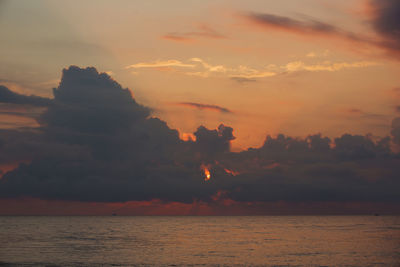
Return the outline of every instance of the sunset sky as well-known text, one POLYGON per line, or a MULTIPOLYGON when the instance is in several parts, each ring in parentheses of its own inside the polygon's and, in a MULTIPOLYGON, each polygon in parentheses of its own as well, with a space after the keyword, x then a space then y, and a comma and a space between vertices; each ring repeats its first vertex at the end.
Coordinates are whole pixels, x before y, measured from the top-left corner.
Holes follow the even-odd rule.
MULTIPOLYGON (((10 187, 0 184, 0 196, 5 195, 0 213, 13 213, 9 207, 18 207, 20 214, 27 211, 21 198, 36 199, 39 212, 45 201, 55 200, 51 205, 60 205, 66 201, 83 201, 82 206, 100 202, 121 203, 138 200, 141 206, 156 199, 155 214, 160 200, 167 203, 188 213, 194 204, 187 200, 206 201, 198 205, 207 205, 207 199, 233 201, 242 211, 244 203, 257 203, 258 210, 282 201, 297 203, 287 210, 293 210, 304 201, 311 201, 318 211, 325 205, 336 207, 337 200, 355 208, 361 202, 399 211, 400 194, 392 192, 385 195, 384 189, 399 184, 398 174, 400 133, 400 95, 400 3, 395 0, 245 0, 93 1, 0 1, 0 86, 0 114, 1 144, 5 144, 0 160, 1 180, 10 187), (135 101, 117 116, 136 121, 148 120, 134 129, 155 129, 156 140, 173 140, 171 129, 176 129, 178 137, 187 142, 177 149, 157 143, 156 150, 179 155, 172 159, 176 167, 164 167, 147 176, 147 170, 132 172, 134 176, 159 177, 172 171, 184 176, 197 169, 215 169, 211 181, 219 166, 232 176, 228 188, 224 182, 199 194, 192 184, 181 187, 189 196, 169 197, 176 191, 147 193, 150 187, 141 182, 143 197, 100 198, 96 196, 82 199, 80 193, 47 193, 43 188, 53 183, 9 193, 19 185, 6 179, 15 179, 26 185, 25 179, 38 168, 42 171, 48 163, 39 163, 50 155, 64 153, 59 161, 67 164, 76 152, 82 159, 85 174, 92 173, 88 157, 107 162, 111 167, 104 166, 112 177, 119 174, 110 170, 125 161, 145 158, 154 163, 161 158, 149 156, 148 147, 143 147, 144 155, 121 154, 112 159, 114 141, 98 151, 92 148, 98 146, 76 136, 82 133, 99 134, 102 117, 109 128, 105 134, 110 138, 129 138, 114 130, 127 121, 111 121, 112 114, 97 108, 106 105, 125 105, 126 92, 111 80, 128 89, 135 101), (309 188, 294 198, 290 188, 270 199, 260 197, 250 198, 229 193, 239 188, 253 188, 260 177, 270 177, 266 172, 282 167, 288 185, 308 184, 310 166, 303 154, 282 156, 271 147, 271 156, 263 156, 267 136, 279 143, 279 133, 298 141, 311 142, 310 135, 330 138, 327 149, 336 154, 341 142, 332 141, 348 133, 349 139, 343 138, 344 150, 363 147, 361 154, 370 148, 374 157, 341 157, 345 162, 327 156, 326 162, 312 163, 327 171, 340 165, 343 169, 328 175, 330 184, 319 193, 332 189, 333 198, 302 198, 314 190, 309 188), (82 93, 79 108, 90 107, 91 96, 96 98, 96 118, 75 110, 63 113, 63 109, 77 99, 72 88, 85 89, 85 80, 95 81, 90 86, 113 88, 115 95, 105 93, 82 93), (347 175, 355 179, 350 186, 361 190, 360 194, 344 190, 355 198, 341 198, 336 190, 342 178, 347 175), (371 183, 381 179, 379 192, 367 191, 376 185, 355 182, 363 177, 371 183), (70 122, 81 119, 91 117, 89 129, 70 122), (389 156, 382 156, 383 140, 387 136, 385 151, 389 156), (219 152, 200 150, 208 145, 219 152), (208 144, 213 133, 219 141, 208 144), (38 146, 49 154, 35 153, 38 146), (183 146, 198 143, 201 149, 183 146), (196 156, 187 163, 186 153, 196 156), (348 174, 347 168, 358 174, 348 174), (213 132, 221 124, 226 125, 213 132), (88 146, 92 150, 82 152, 88 146), (309 173, 303 176, 297 171, 309 173)), ((137 147, 136 141, 128 140, 120 146, 137 147)), ((87 182, 96 181, 96 175, 91 174, 87 182)), ((86 181, 75 188, 85 188, 86 181)), ((309 154, 314 160, 321 155, 309 154)), ((200 214, 208 214, 205 207, 200 214)))

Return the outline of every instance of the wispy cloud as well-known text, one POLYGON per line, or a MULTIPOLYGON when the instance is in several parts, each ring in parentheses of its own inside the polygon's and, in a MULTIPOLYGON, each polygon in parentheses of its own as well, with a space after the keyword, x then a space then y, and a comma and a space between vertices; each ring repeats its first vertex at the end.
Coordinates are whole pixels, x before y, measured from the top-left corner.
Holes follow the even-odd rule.
POLYGON ((341 111, 343 112, 345 116, 350 116, 349 118, 365 119, 369 119, 380 120, 383 118, 388 117, 385 115, 372 112, 368 112, 357 108, 352 108, 341 111))
POLYGON ((400 59, 400 18, 399 20, 400 12, 400 1, 396 0, 365 0, 367 4, 369 10, 370 16, 370 22, 373 27, 374 31, 382 38, 376 42, 376 45, 386 50, 390 55, 400 59))
POLYGON ((232 79, 231 80, 235 81, 239 83, 244 83, 255 82, 258 80, 254 79, 241 77, 234 76, 230 78, 232 79))
POLYGON ((162 38, 168 40, 172 41, 183 42, 194 41, 194 40, 199 38, 216 39, 223 39, 227 38, 226 36, 218 32, 214 29, 207 25, 201 24, 203 25, 198 26, 198 28, 196 31, 184 32, 171 32, 167 34, 162 36, 162 38))
POLYGON ((241 14, 240 17, 244 19, 251 25, 259 27, 266 29, 273 29, 283 31, 291 32, 297 34, 310 36, 314 37, 319 35, 336 37, 347 40, 351 41, 362 42, 373 42, 370 38, 342 29, 334 25, 311 18, 302 19, 302 20, 290 18, 290 17, 276 15, 267 13, 263 13, 251 12, 252 13, 241 14))
POLYGON ((197 62, 198 62, 207 70, 211 72, 227 72, 227 68, 225 66, 221 65, 211 65, 206 62, 200 58, 191 58, 190 61, 197 62))
MULTIPOLYGON (((400 2, 397 0, 364 0, 363 3, 368 11, 364 14, 366 25, 371 26, 371 32, 367 33, 353 32, 339 26, 312 18, 307 17, 299 19, 267 13, 251 12, 239 14, 238 17, 245 21, 249 27, 256 27, 267 30, 284 31, 310 38, 321 37, 325 38, 330 37, 376 48, 386 51, 393 58, 400 59, 400 23, 398 18, 400 13, 400 2)), ((311 53, 308 55, 313 58, 315 54, 311 53)))
POLYGON ((262 71, 256 70, 258 71, 250 72, 240 72, 236 75, 235 76, 231 76, 231 78, 235 77, 239 78, 250 79, 260 78, 271 77, 275 76, 279 73, 275 72, 269 71, 262 71))
POLYGON ((306 57, 309 58, 321 58, 329 56, 330 52, 330 51, 326 49, 322 52, 316 53, 318 52, 313 52, 313 51, 306 54, 306 57))
POLYGON ((216 105, 205 104, 190 102, 178 102, 180 103, 176 103, 176 105, 203 110, 207 110, 219 112, 224 113, 230 113, 232 114, 234 112, 229 109, 216 105))
POLYGON ((328 71, 330 72, 339 71, 343 69, 356 68, 362 68, 366 67, 379 65, 378 63, 374 62, 367 61, 351 62, 352 63, 344 62, 332 63, 328 61, 324 62, 321 64, 316 64, 308 65, 305 63, 301 61, 293 61, 295 62, 291 62, 287 63, 284 67, 287 71, 291 72, 298 71, 308 71, 312 72, 321 71, 328 71))
POLYGON ((150 68, 169 67, 175 67, 192 68, 196 66, 192 64, 187 64, 182 62, 178 60, 167 60, 165 61, 160 61, 148 62, 144 62, 138 63, 124 67, 127 69, 134 68, 150 68))
POLYGON ((380 63, 369 61, 343 62, 332 62, 327 60, 320 63, 315 63, 311 64, 301 61, 293 61, 283 65, 270 64, 264 67, 259 69, 243 65, 232 67, 221 64, 211 64, 203 59, 196 57, 187 60, 187 62, 183 62, 179 60, 172 59, 164 61, 144 62, 127 66, 126 69, 135 68, 135 69, 144 68, 150 68, 159 71, 173 71, 180 74, 205 78, 212 77, 225 77, 238 82, 238 83, 253 82, 257 79, 272 77, 282 74, 287 73, 303 71, 314 72, 320 72, 325 71, 332 72, 354 68, 362 68, 380 65, 380 63), (178 68, 190 68, 190 71, 185 70, 181 70, 178 68))
POLYGON ((265 27, 272 27, 279 28, 283 30, 288 30, 300 33, 315 33, 332 34, 336 34, 339 30, 333 25, 316 20, 312 19, 306 20, 302 20, 293 19, 288 17, 282 16, 266 13, 260 13, 253 12, 246 14, 241 15, 247 19, 251 22, 260 26, 265 27))

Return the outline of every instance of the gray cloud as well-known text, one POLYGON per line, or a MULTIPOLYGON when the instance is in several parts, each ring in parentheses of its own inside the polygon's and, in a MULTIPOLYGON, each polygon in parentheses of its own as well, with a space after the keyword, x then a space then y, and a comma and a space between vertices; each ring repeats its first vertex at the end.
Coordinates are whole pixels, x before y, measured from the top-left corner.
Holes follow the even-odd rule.
POLYGON ((375 142, 367 136, 345 134, 333 140, 319 135, 311 135, 305 138, 294 138, 280 134, 276 137, 267 136, 263 146, 236 153, 230 151, 230 144, 234 137, 232 128, 221 124, 216 130, 200 126, 195 133, 196 140, 182 141, 177 131, 169 128, 162 120, 149 117, 152 110, 137 103, 128 89, 123 88, 106 74, 98 73, 96 69, 71 66, 63 71, 61 83, 54 91, 54 100, 38 120, 40 127, 33 129, 11 130, 0 130, 0 165, 20 163, 16 169, 4 173, 0 182, 0 198, 33 197, 45 199, 110 202, 159 199, 163 201, 176 201, 190 203, 195 200, 210 201, 222 191, 224 197, 240 202, 255 201, 286 201, 311 202, 338 201, 399 202, 400 171, 398 167, 398 155, 390 149, 391 142, 400 143, 399 118, 393 120, 392 139, 388 136, 375 142), (211 174, 211 179, 205 182, 202 167, 207 166, 211 174))
POLYGON ((242 15, 251 22, 259 26, 281 30, 289 31, 300 34, 309 35, 321 34, 325 35, 334 36, 351 41, 363 43, 381 48, 385 50, 396 58, 400 58, 400 19, 400 2, 397 0, 368 0, 369 8, 372 14, 367 20, 378 35, 378 38, 369 37, 361 33, 354 33, 334 25, 314 19, 302 19, 302 20, 266 13, 261 13, 253 12, 242 15))
POLYGON ((0 85, 0 103, 4 103, 19 104, 37 106, 49 106, 53 100, 46 98, 32 95, 28 96, 16 93, 10 90, 6 87, 0 85))
POLYGON ((331 35, 336 36, 347 39, 352 41, 356 41, 369 42, 368 39, 359 35, 342 29, 334 25, 310 18, 301 20, 291 18, 267 13, 261 13, 253 12, 242 15, 243 17, 256 24, 263 27, 274 28, 282 30, 291 31, 295 33, 311 35, 318 34, 331 35))
POLYGON ((332 25, 319 21, 315 20, 311 20, 303 21, 293 19, 288 17, 275 15, 266 13, 249 13, 247 17, 261 24, 279 27, 285 29, 291 29, 296 30, 302 32, 306 32, 310 31, 312 32, 331 33, 335 33, 338 31, 336 27, 332 25))

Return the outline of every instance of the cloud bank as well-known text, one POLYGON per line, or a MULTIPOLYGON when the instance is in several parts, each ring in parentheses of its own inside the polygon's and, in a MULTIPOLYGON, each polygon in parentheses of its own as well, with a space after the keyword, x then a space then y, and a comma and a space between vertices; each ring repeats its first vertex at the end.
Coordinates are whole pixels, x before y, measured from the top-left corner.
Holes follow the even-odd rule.
MULTIPOLYGON (((0 198, 7 199, 31 197, 48 200, 98 202, 150 201, 156 200, 182 203, 228 201, 235 203, 268 203, 273 201, 304 202, 382 202, 395 204, 400 202, 399 188, 400 184, 400 155, 390 148, 400 144, 400 118, 393 120, 391 135, 376 141, 367 136, 345 134, 333 140, 319 135, 310 135, 305 138, 294 138, 280 134, 275 137, 268 136, 262 146, 235 153, 230 150, 231 141, 235 139, 232 127, 221 124, 216 130, 200 126, 194 134, 195 139, 181 140, 177 131, 168 127, 164 121, 151 117, 151 109, 136 102, 128 89, 124 88, 104 73, 98 73, 95 68, 81 68, 72 66, 64 70, 60 84, 53 92, 55 99, 38 101, 52 102, 38 119, 39 128, 16 130, 0 130, 0 166, 17 163, 15 168, 4 172, 0 181, 0 198), (205 180, 205 168, 210 174, 210 180, 205 180)), ((28 97, 12 102, 26 104, 27 99, 37 105, 37 97, 28 97)))

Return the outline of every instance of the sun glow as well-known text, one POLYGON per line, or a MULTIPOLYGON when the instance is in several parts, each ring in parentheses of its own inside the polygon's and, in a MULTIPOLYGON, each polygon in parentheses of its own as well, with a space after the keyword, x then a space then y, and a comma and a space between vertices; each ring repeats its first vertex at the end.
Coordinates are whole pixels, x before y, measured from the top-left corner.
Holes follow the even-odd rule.
POLYGON ((211 176, 210 169, 209 171, 209 166, 207 165, 202 164, 201 167, 201 168, 203 171, 205 176, 204 179, 206 181, 210 180, 211 176))

